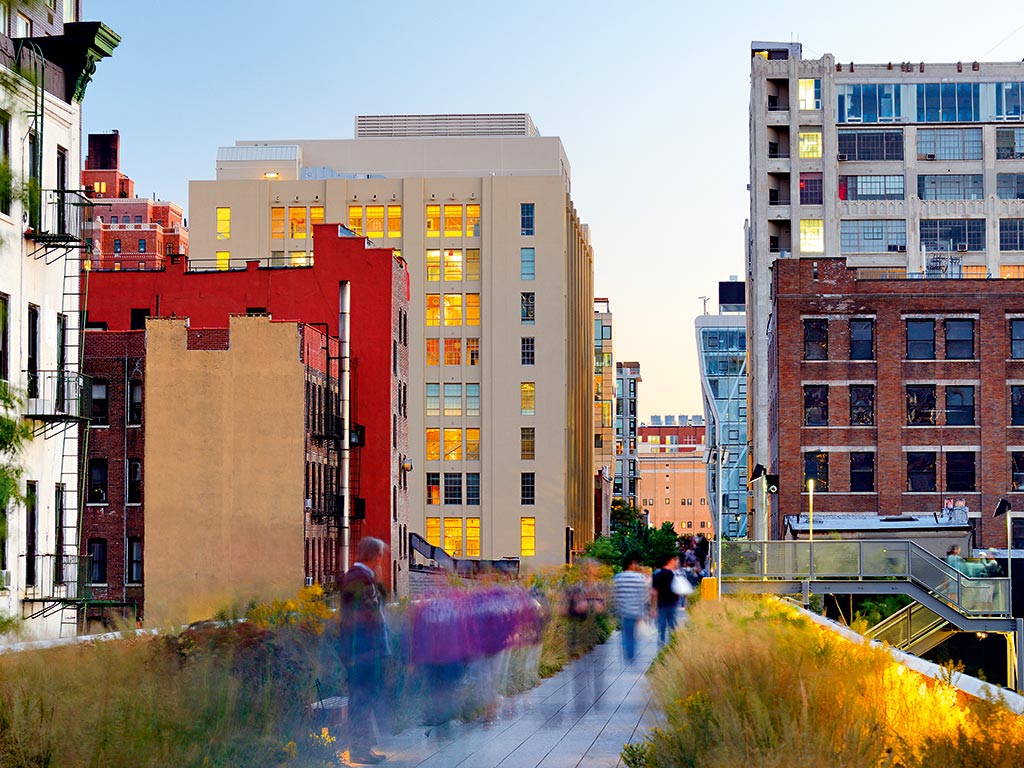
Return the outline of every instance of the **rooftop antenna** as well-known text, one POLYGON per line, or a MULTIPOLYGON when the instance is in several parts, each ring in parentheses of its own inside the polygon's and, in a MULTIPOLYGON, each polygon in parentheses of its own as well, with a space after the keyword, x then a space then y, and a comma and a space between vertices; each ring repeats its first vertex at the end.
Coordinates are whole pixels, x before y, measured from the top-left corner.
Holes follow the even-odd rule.
POLYGON ((701 296, 697 298, 703 302, 703 314, 706 315, 708 314, 707 308, 707 304, 710 298, 706 296, 701 296))

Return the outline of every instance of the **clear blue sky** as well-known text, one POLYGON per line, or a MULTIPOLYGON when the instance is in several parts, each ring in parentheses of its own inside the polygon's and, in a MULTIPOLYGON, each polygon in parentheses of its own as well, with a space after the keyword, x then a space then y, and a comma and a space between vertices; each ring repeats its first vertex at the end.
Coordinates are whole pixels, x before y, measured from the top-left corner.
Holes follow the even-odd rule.
POLYGON ((137 192, 187 204, 188 180, 213 178, 216 148, 243 138, 350 138, 355 114, 528 111, 543 134, 561 136, 572 165, 574 200, 583 219, 591 225, 596 257, 596 295, 609 297, 615 317, 615 358, 641 362, 640 414, 645 421, 650 414, 701 412, 693 326, 702 295, 716 297, 717 282, 743 273, 743 221, 747 218, 749 49, 750 40, 801 40, 806 59, 833 52, 842 62, 1020 60, 1024 55, 1024 7, 1008 2, 858 0, 853 4, 686 0, 627 3, 604 0, 491 0, 460 4, 327 0, 287 3, 258 0, 182 0, 172 3, 85 0, 84 18, 102 20, 123 37, 114 57, 101 63, 85 99, 85 132, 121 130, 123 169, 135 179, 137 192))

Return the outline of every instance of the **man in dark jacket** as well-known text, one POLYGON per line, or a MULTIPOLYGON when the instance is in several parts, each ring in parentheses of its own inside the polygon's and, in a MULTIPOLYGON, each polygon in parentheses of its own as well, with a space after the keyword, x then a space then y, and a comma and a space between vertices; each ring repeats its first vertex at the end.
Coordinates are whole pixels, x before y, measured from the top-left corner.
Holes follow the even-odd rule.
POLYGON ((379 538, 367 537, 360 540, 355 564, 343 575, 340 592, 341 599, 340 618, 340 653, 347 672, 349 692, 349 710, 350 757, 355 763, 374 764, 381 762, 386 757, 373 751, 372 747, 377 743, 375 708, 380 709, 384 698, 381 694, 385 657, 389 654, 387 629, 383 612, 384 600, 384 588, 378 579, 386 546, 379 538))

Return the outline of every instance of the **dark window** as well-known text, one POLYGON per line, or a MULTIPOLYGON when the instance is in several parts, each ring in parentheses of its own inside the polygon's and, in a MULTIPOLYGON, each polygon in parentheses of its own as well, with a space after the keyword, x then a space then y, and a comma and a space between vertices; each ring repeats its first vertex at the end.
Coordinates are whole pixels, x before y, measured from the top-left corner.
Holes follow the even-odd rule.
POLYGON ((130 308, 130 330, 146 330, 146 319, 151 316, 151 312, 149 308, 130 308))
POLYGON ((108 499, 107 492, 108 468, 107 460, 103 458, 93 458, 88 460, 88 480, 87 499, 88 503, 106 504, 108 499))
POLYGON ((874 424, 874 401, 875 389, 873 385, 850 385, 850 425, 855 426, 870 426, 874 424))
POLYGON ((535 337, 521 337, 521 365, 535 365, 535 337))
POLYGON ((54 525, 55 539, 54 551, 56 556, 54 562, 54 581, 59 584, 64 582, 64 560, 65 538, 65 506, 66 492, 65 485, 58 482, 55 486, 54 505, 54 525))
POLYGON ((1024 386, 1011 386, 1011 424, 1017 426, 1024 426, 1024 386))
POLYGON ((976 491, 975 454, 969 451, 953 451, 945 454, 946 474, 946 490, 952 492, 972 492, 976 491))
POLYGON ((828 360, 828 319, 804 319, 804 360, 828 360))
POLYGON ((113 247, 114 253, 121 253, 121 239, 114 239, 113 243, 113 247))
POLYGON ((129 400, 127 412, 127 425, 141 425, 143 414, 143 382, 136 380, 129 382, 129 400))
MULTIPOLYGON (((9 163, 10 158, 9 153, 9 146, 10 122, 8 117, 4 116, 0 116, 0 163, 5 165, 9 163)), ((11 212, 12 190, 8 188, 0 191, 0 212, 9 215, 11 212)), ((0 33, 6 34, 7 30, 0 30, 0 33)))
POLYGON ((903 133, 901 129, 895 130, 840 130, 838 134, 838 152, 849 160, 904 160, 903 141, 903 133))
MULTIPOLYGON (((1024 359, 1024 319, 1014 319, 1010 321, 1011 357, 1015 359, 1024 359)), ((2 309, 2 304, 0 304, 0 309, 2 309)))
POLYGON ((427 494, 426 505, 440 505, 440 473, 436 472, 428 472, 426 475, 426 492, 427 494))
POLYGON ((920 221, 920 239, 922 247, 931 251, 975 252, 985 250, 985 219, 949 219, 920 221))
POLYGON ((535 220, 534 216, 535 210, 535 203, 521 203, 521 236, 533 236, 535 233, 535 220))
POLYGON ((27 329, 28 334, 27 343, 27 350, 28 398, 39 398, 39 343, 40 321, 39 307, 31 304, 28 306, 27 329))
POLYGON ((874 360, 873 333, 874 321, 870 319, 850 319, 850 360, 874 360))
POLYGON ((945 390, 946 424, 960 426, 975 424, 974 394, 975 386, 947 386, 945 390))
POLYGON ((480 473, 466 473, 466 505, 480 506, 480 473))
POLYGON ((462 505, 462 473, 444 473, 444 503, 447 505, 462 505))
POLYGON ((109 405, 108 398, 108 384, 106 380, 94 379, 91 386, 92 400, 92 405, 90 426, 107 426, 109 405))
POLYGON ((147 244, 145 239, 139 239, 139 253, 145 253, 147 249, 147 244))
POLYGON ((1000 239, 999 246, 1001 251, 1019 251, 1024 250, 1024 219, 1001 219, 999 223, 1000 225, 1000 239))
POLYGON ((802 172, 799 180, 800 200, 801 205, 821 205, 823 202, 823 184, 822 173, 818 172, 802 172))
POLYGON ((535 473, 531 472, 525 472, 521 474, 521 505, 534 505, 536 496, 535 493, 535 473))
POLYGON ((25 582, 27 586, 36 586, 36 561, 38 534, 38 490, 37 483, 29 480, 26 484, 25 505, 26 512, 25 535, 26 539, 25 568, 25 582))
POLYGON ((850 492, 874 492, 874 470, 875 454, 871 452, 851 452, 850 457, 850 492))
POLYGON ((936 488, 936 464, 934 452, 907 452, 907 486, 909 491, 920 492, 934 492, 936 488))
POLYGON ((10 319, 9 313, 10 309, 9 296, 0 293, 0 380, 6 381, 10 381, 10 374, 9 363, 10 355, 9 351, 10 347, 9 335, 10 319))
POLYGON ((521 324, 525 324, 533 325, 535 322, 535 292, 521 292, 521 324))
POLYGON ((128 550, 127 554, 128 558, 127 566, 128 583, 138 584, 142 583, 143 578, 142 563, 143 554, 142 541, 141 537, 128 537, 128 550))
POLYGON ((804 425, 809 426, 828 426, 828 385, 809 385, 804 387, 804 425))
POLYGON ((89 582, 93 584, 104 584, 107 580, 107 543, 106 539, 88 539, 89 573, 89 582))
POLYGON ((908 385, 906 389, 907 419, 907 425, 935 425, 935 385, 908 385))
POLYGON ((935 358, 934 320, 906 320, 906 329, 907 359, 914 359, 929 360, 935 358))
POLYGON ((1013 491, 1024 491, 1024 452, 1012 452, 1011 457, 1011 482, 1013 491))
POLYGON ((974 359, 974 321, 970 319, 947 319, 945 323, 946 333, 946 359, 974 359))
POLYGON ((141 504, 143 499, 143 489, 142 460, 138 458, 132 458, 128 460, 127 471, 127 491, 126 504, 141 504))
POLYGON ((804 464, 805 468, 804 487, 806 488, 809 480, 815 480, 815 492, 828 492, 828 462, 829 454, 826 452, 812 451, 804 453, 804 464))

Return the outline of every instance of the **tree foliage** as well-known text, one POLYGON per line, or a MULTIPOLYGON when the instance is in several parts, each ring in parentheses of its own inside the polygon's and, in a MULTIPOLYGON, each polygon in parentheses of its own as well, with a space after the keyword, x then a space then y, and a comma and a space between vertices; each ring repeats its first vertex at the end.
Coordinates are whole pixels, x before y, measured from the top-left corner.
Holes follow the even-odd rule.
POLYGON ((678 553, 680 549, 680 537, 676 532, 672 523, 666 522, 659 528, 652 528, 646 524, 638 509, 627 500, 614 498, 611 505, 611 525, 612 531, 610 537, 598 537, 588 547, 584 554, 619 569, 627 556, 634 556, 644 565, 654 567, 662 557, 678 553))
MULTIPOLYGON (((11 501, 18 501, 21 497, 19 490, 22 468, 19 463, 19 456, 24 446, 31 438, 31 432, 27 424, 21 420, 18 413, 22 401, 17 392, 6 382, 0 380, 0 541, 7 538, 7 510, 11 501)), ((6 318, 0 316, 0 329, 6 322, 6 318)))

